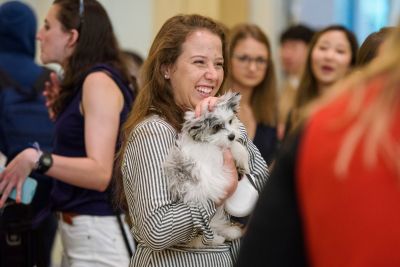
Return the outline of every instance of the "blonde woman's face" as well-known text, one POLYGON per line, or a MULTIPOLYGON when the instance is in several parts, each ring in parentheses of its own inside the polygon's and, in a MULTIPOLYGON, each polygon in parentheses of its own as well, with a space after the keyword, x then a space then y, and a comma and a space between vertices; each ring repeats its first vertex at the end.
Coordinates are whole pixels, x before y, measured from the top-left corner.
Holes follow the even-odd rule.
POLYGON ((177 104, 185 109, 192 109, 203 99, 215 95, 218 91, 222 83, 224 75, 224 69, 223 71, 224 61, 221 40, 218 35, 214 34, 209 31, 204 29, 200 29, 190 34, 182 45, 182 52, 173 65, 168 67, 165 74, 165 78, 170 80, 174 95, 175 100, 177 104))
POLYGON ((328 86, 333 84, 344 77, 350 69, 351 58, 352 54, 350 44, 344 32, 337 30, 332 30, 322 34, 317 41, 311 53, 311 67, 318 84, 324 86, 328 86))
POLYGON ((265 77, 268 66, 267 66, 269 55, 268 50, 265 44, 260 42, 253 38, 248 37, 239 41, 233 49, 231 64, 231 75, 234 88, 235 85, 241 88, 253 88, 260 84, 265 77))

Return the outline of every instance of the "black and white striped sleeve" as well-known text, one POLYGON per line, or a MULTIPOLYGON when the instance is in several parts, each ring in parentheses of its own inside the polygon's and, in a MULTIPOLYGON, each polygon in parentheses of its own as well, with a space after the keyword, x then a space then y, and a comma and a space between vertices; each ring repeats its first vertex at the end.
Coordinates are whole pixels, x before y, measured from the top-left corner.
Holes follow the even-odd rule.
POLYGON ((246 147, 248 151, 249 155, 249 159, 250 173, 254 181, 256 187, 259 192, 261 192, 266 182, 269 177, 269 170, 267 165, 261 154, 253 142, 249 139, 244 127, 243 125, 241 128, 241 136, 240 140, 246 147))
POLYGON ((133 224, 133 234, 138 241, 155 250, 161 250, 180 243, 186 243, 199 234, 203 234, 206 240, 214 238, 208 222, 216 211, 215 204, 210 201, 208 206, 202 206, 198 204, 192 206, 179 202, 174 202, 168 190, 167 181, 163 168, 163 164, 176 139, 176 132, 167 122, 155 116, 146 120, 137 126, 131 134, 125 154, 122 169, 125 192, 128 201, 130 218, 133 224))

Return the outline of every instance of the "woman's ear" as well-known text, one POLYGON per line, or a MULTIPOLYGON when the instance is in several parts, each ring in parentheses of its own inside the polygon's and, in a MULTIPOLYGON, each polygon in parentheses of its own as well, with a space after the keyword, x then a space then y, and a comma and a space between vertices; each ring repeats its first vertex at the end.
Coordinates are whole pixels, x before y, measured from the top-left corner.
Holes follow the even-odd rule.
POLYGON ((75 46, 79 38, 79 34, 80 34, 77 29, 74 29, 70 30, 70 35, 67 45, 69 46, 67 47, 71 47, 75 46))
POLYGON ((162 65, 161 70, 163 75, 166 80, 170 79, 171 69, 172 69, 171 65, 162 65))

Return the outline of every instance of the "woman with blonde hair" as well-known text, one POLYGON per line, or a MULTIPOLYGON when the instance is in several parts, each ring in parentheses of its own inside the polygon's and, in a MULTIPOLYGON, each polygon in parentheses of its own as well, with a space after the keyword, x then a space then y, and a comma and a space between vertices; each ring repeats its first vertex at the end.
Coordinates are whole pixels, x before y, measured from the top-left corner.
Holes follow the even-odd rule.
POLYGON ((261 266, 253 263, 257 259, 263 258, 262 266, 377 266, 400 266, 400 257, 397 251, 400 246, 400 186, 400 125, 398 121, 400 114, 400 51, 398 47, 400 40, 400 32, 398 28, 388 40, 387 49, 382 55, 360 72, 356 72, 322 99, 310 107, 311 115, 303 123, 303 128, 287 146, 277 160, 276 166, 268 184, 261 196, 242 246, 238 266, 261 266))

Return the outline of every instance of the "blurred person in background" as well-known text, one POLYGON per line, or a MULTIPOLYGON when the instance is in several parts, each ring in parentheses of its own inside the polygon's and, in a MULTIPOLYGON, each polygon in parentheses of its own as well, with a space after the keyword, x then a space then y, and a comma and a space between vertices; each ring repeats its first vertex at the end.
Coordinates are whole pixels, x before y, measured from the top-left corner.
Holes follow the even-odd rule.
POLYGON ((277 94, 275 70, 272 58, 272 53, 270 43, 266 35, 257 25, 251 24, 241 24, 232 28, 229 34, 228 43, 228 58, 229 70, 227 80, 225 86, 225 90, 231 90, 240 93, 242 97, 240 102, 240 106, 238 116, 240 120, 245 126, 249 137, 257 147, 265 161, 270 166, 273 160, 278 146, 276 129, 277 121, 277 94))
POLYGON ((294 129, 299 121, 301 109, 311 101, 317 98, 330 88, 337 82, 343 79, 346 75, 350 73, 356 63, 356 59, 358 50, 358 44, 354 33, 343 26, 339 25, 331 25, 317 32, 314 36, 311 42, 303 75, 298 88, 292 109, 288 115, 285 132, 285 136, 293 129, 294 129))
POLYGON ((287 28, 280 36, 280 61, 284 77, 283 84, 279 91, 279 102, 278 127, 277 127, 279 139, 282 139, 285 131, 285 125, 287 116, 293 105, 296 94, 300 81, 306 62, 309 44, 314 34, 314 30, 307 26, 302 24, 294 25, 287 28))
POLYGON ((17 200, 21 199, 21 187, 30 171, 44 173, 53 179, 53 187, 47 209, 59 211, 59 226, 63 248, 62 266, 129 266, 129 247, 125 239, 123 226, 119 218, 121 212, 112 206, 110 189, 115 153, 119 146, 119 136, 120 128, 131 109, 133 98, 132 89, 128 86, 132 83, 107 12, 97 0, 54 0, 45 18, 44 25, 36 35, 40 43, 42 63, 57 63, 63 67, 63 77, 60 83, 52 72, 52 83, 46 88, 47 104, 55 121, 55 139, 52 152, 47 151, 38 144, 21 152, 11 161, 0 175, 0 190, 3 194, 0 200, 0 209, 13 188, 17 190, 17 200))
POLYGON ((364 41, 361 45, 358 52, 357 57, 357 66, 360 67, 364 66, 370 62, 375 58, 383 53, 384 49, 384 45, 385 41, 391 32, 392 32, 396 29, 393 27, 383 27, 379 31, 371 33, 364 41))
POLYGON ((388 38, 385 51, 362 71, 356 71, 342 83, 338 84, 327 94, 306 109, 303 119, 292 140, 288 140, 278 159, 269 181, 261 195, 241 247, 237 267, 248 266, 312 266, 316 267, 333 266, 349 267, 360 266, 400 266, 400 255, 397 251, 400 246, 400 186, 400 125, 398 121, 400 114, 400 51, 398 47, 400 40, 400 32, 397 28, 393 35, 388 38))
MULTIPOLYGON (((36 141, 41 143, 43 149, 51 151, 52 147, 54 128, 54 124, 50 119, 42 93, 45 87, 45 83, 49 78, 50 70, 39 65, 35 61, 37 20, 34 11, 25 3, 18 1, 8 1, 0 4, 0 70, 1 74, 0 79, 0 152, 7 158, 6 163, 11 162, 17 154, 29 147, 36 141)), ((0 256, 2 264, 7 266, 34 265, 47 267, 51 265, 51 252, 57 227, 57 220, 53 212, 44 217, 40 223, 33 225, 33 218, 47 205, 52 186, 52 181, 49 177, 33 171, 30 175, 38 182, 35 195, 30 205, 15 204, 9 201, 1 216, 2 227, 0 244, 2 248, 0 256), (13 247, 6 240, 10 240, 11 232, 11 226, 10 221, 21 226, 13 236, 20 240, 20 244, 13 247), (19 255, 13 253, 19 251, 19 255)))

